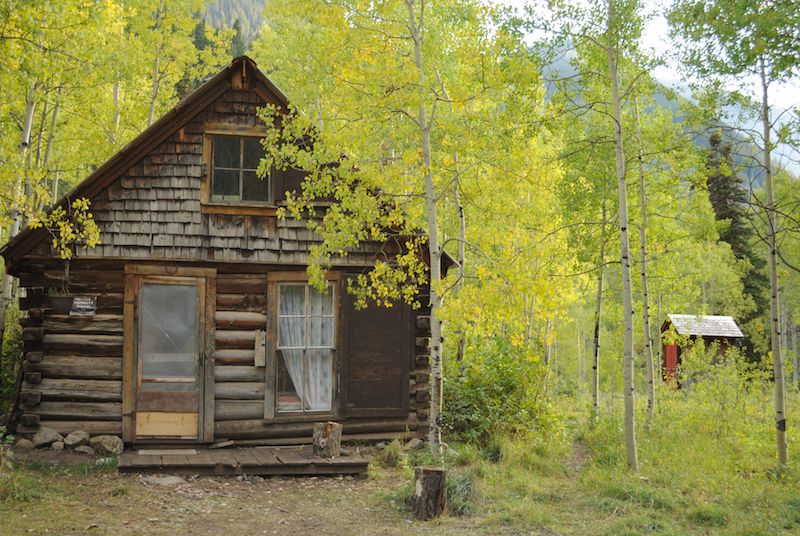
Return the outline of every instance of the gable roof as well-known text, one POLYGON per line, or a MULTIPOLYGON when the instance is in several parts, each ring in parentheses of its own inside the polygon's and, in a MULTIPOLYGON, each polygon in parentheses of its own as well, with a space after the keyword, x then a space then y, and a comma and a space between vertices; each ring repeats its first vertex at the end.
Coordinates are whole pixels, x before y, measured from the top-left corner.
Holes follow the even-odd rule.
POLYGON ((744 336, 742 332, 734 320, 731 316, 699 315, 677 314, 667 314, 668 322, 671 322, 679 335, 718 337, 735 338, 743 338, 744 336))
MULTIPOLYGON (((110 158, 53 205, 67 208, 72 200, 79 198, 91 199, 121 176, 129 168, 188 122, 228 89, 239 86, 250 86, 264 101, 275 105, 283 109, 288 109, 288 100, 284 93, 261 72, 253 60, 245 56, 234 58, 228 66, 205 82, 110 158)), ((29 252, 41 241, 48 238, 47 230, 26 228, 1 248, 0 253, 6 261, 6 271, 10 270, 13 264, 29 252)))

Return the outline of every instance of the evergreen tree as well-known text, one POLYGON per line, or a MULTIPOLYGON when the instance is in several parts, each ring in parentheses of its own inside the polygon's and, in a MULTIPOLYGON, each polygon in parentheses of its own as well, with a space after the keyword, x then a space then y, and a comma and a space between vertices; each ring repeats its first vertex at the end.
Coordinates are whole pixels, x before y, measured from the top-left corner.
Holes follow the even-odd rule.
POLYGON ((232 28, 234 33, 231 43, 231 56, 236 57, 243 56, 247 50, 248 44, 245 36, 242 31, 242 26, 239 18, 237 18, 234 23, 232 28))
POLYGON ((710 148, 708 152, 706 165, 709 196, 717 220, 726 222, 728 226, 720 230, 720 239, 729 244, 735 257, 739 260, 748 263, 743 278, 745 299, 752 300, 753 306, 747 314, 738 319, 747 333, 746 350, 749 357, 754 360, 758 354, 755 347, 765 338, 766 319, 769 311, 768 291, 769 283, 766 273, 766 261, 754 249, 755 240, 754 231, 747 214, 748 195, 734 169, 731 143, 724 140, 720 132, 716 132, 710 138, 710 148))

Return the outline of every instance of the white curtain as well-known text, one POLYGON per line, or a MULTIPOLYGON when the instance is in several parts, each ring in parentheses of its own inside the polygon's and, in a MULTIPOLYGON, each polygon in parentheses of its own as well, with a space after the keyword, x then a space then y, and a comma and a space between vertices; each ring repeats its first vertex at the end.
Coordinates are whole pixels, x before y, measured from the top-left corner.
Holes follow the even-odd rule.
POLYGON ((281 287, 280 302, 280 337, 279 344, 284 361, 296 393, 303 402, 303 408, 307 411, 326 411, 332 408, 332 355, 333 335, 332 298, 330 294, 322 294, 310 288, 310 303, 307 310, 305 300, 307 288, 303 285, 286 285, 281 287), (308 341, 305 336, 306 325, 309 330, 308 341))
POLYGON ((304 328, 305 300, 305 291, 304 287, 297 285, 281 287, 280 304, 280 337, 279 344, 282 356, 296 393, 300 400, 304 400, 303 391, 303 357, 305 342, 304 328))

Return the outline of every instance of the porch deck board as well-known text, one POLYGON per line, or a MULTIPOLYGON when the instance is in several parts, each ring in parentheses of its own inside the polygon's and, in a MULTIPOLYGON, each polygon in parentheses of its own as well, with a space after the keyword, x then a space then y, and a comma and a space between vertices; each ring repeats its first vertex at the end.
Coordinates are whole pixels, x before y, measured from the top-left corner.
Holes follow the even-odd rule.
POLYGON ((119 457, 118 468, 119 473, 167 473, 185 475, 239 475, 244 474, 264 476, 295 475, 366 475, 368 461, 358 454, 330 459, 313 457, 309 448, 297 447, 272 448, 268 447, 253 447, 206 450, 198 450, 197 454, 185 455, 140 455, 133 451, 126 451, 119 457))

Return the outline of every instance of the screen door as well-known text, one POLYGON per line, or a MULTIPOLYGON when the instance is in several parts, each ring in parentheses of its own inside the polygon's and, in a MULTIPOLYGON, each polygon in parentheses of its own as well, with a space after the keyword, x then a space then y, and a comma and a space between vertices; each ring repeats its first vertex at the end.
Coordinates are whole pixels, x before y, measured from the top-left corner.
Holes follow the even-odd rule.
POLYGON ((136 438, 141 439, 154 438, 175 439, 199 439, 199 433, 202 384, 202 361, 203 335, 200 327, 203 323, 202 314, 203 278, 141 278, 138 294, 136 384, 136 438))

